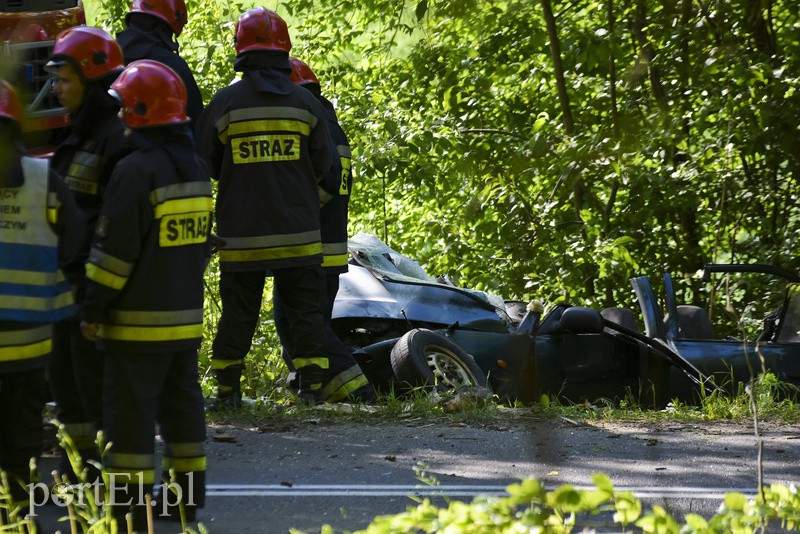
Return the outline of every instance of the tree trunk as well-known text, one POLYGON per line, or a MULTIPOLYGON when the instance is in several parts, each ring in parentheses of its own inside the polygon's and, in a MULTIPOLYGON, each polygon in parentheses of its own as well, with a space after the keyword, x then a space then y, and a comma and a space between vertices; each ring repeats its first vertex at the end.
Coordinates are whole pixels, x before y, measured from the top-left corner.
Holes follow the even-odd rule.
POLYGON ((609 55, 609 91, 611 103, 611 111, 613 130, 616 138, 619 138, 620 132, 617 93, 617 79, 615 57, 615 51, 613 46, 614 40, 615 23, 614 0, 607 0, 606 4, 608 28, 608 37, 612 44, 611 51, 609 55))
POLYGON ((764 3, 770 6, 771 0, 742 0, 744 10, 745 26, 753 41, 757 49, 761 52, 771 56, 777 53, 777 46, 774 35, 770 30, 771 25, 771 21, 764 16, 764 3))
POLYGON ((569 97, 567 92, 563 67, 561 57, 560 43, 557 32, 555 18, 553 14, 551 0, 540 0, 544 13, 545 22, 546 24, 557 87, 558 95, 563 117, 563 123, 566 133, 571 136, 574 134, 574 124, 569 101, 569 97))
POLYGON ((666 91, 662 83, 660 72, 657 67, 653 65, 653 61, 656 55, 656 50, 648 38, 645 29, 647 26, 647 11, 646 2, 639 0, 634 11, 633 28, 632 28, 639 50, 639 55, 641 59, 646 65, 652 93, 657 103, 662 110, 667 111, 668 108, 666 91))
MULTIPOLYGON (((566 134, 573 137, 575 128, 570 106, 569 96, 567 92, 563 66, 561 58, 561 52, 555 20, 550 0, 540 0, 543 10, 549 41, 560 105, 562 112, 562 119, 566 134)), ((573 186, 572 195, 576 220, 580 220, 580 214, 584 201, 585 185, 582 177, 578 176, 573 186)), ((584 288, 588 297, 595 295, 594 284, 594 274, 585 279, 584 288)), ((583 227, 581 233, 585 241, 589 239, 583 227)))

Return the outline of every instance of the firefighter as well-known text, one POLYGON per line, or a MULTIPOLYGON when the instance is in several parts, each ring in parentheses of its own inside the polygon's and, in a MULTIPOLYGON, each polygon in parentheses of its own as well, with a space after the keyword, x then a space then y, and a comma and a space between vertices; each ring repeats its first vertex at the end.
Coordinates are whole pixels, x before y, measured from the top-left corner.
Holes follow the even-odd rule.
MULTIPOLYGON (((109 163, 124 144, 124 127, 117 117, 119 105, 108 93, 108 88, 124 67, 122 52, 115 39, 98 27, 77 27, 63 31, 55 41, 51 57, 45 67, 55 78, 54 90, 60 102, 68 110, 71 120, 67 137, 59 144, 52 159, 53 168, 72 192, 87 221, 86 241, 74 261, 65 266, 65 274, 75 292, 78 304, 83 297, 85 282, 84 263, 88 256, 92 231, 98 216, 109 173, 109 163)), ((103 359, 92 343, 82 338, 77 316, 56 325, 54 354, 48 368, 50 390, 57 405, 57 417, 83 458, 100 459, 95 440, 101 417, 101 399, 103 359)), ((76 476, 63 451, 59 472, 76 483, 76 476)), ((91 479, 99 476, 99 470, 88 464, 91 479)))
POLYGON ((311 94, 290 81, 289 53, 291 46, 287 25, 278 14, 261 6, 243 13, 236 23, 234 69, 243 73, 242 80, 220 90, 206 107, 197 126, 197 152, 207 158, 213 177, 219 180, 216 208, 217 233, 226 243, 220 251, 220 290, 222 313, 213 345, 212 363, 218 384, 217 406, 237 406, 241 402, 240 379, 259 316, 266 273, 273 277, 274 289, 283 305, 289 329, 288 348, 299 374, 298 397, 309 402, 322 402, 369 384, 360 371, 340 384, 330 380, 330 359, 324 349, 322 249, 319 217, 320 185, 324 183, 333 162, 324 108, 311 94))
MULTIPOLYGON (((47 160, 23 157, 21 139, 22 107, 16 91, 4 81, 0 81, 0 407, 0 468, 9 475, 11 497, 27 511, 28 490, 25 486, 33 482, 30 465, 31 458, 38 458, 42 448, 43 429, 41 416, 46 400, 45 364, 52 347, 52 324, 75 313, 75 306, 69 286, 58 265, 69 260, 79 251, 85 230, 85 222, 70 192, 50 169, 47 160)), ((12 507, 2 504, 3 512, 8 513, 12 507)))
MULTIPOLYGON (((322 265, 325 277, 325 297, 323 309, 323 317, 326 335, 326 349, 342 372, 359 374, 353 366, 357 365, 350 352, 333 331, 330 325, 334 302, 339 286, 339 275, 348 271, 347 227, 349 199, 353 181, 351 170, 351 157, 349 141, 338 120, 332 103, 322 95, 319 80, 310 67, 304 62, 291 56, 290 61, 292 69, 290 77, 292 81, 311 92, 324 107, 334 154, 334 163, 326 179, 325 192, 332 190, 333 194, 322 194, 322 205, 320 210, 321 237, 323 249, 323 260, 322 265)), ((286 344, 288 338, 287 327, 280 300, 274 296, 274 312, 276 329, 284 346, 282 354, 290 370, 294 370, 286 344)), ((339 397, 343 399, 348 397, 370 402, 375 400, 374 392, 370 386, 364 386, 339 397)))
POLYGON ((177 40, 187 22, 187 10, 184 0, 133 0, 131 7, 125 18, 127 28, 117 34, 117 39, 122 49, 126 64, 139 59, 152 59, 167 65, 180 76, 187 90, 186 112, 191 122, 192 132, 203 108, 203 102, 201 94, 191 69, 180 55, 177 40))
POLYGON ((169 519, 180 519, 178 500, 188 520, 194 520, 197 508, 204 505, 206 456, 204 451, 205 429, 204 402, 198 379, 198 351, 203 335, 204 269, 210 252, 209 235, 213 210, 212 190, 206 167, 195 155, 185 107, 185 88, 179 76, 162 63, 141 59, 128 65, 109 91, 121 102, 123 123, 130 129, 131 152, 117 162, 113 170, 86 267, 88 284, 81 312, 83 336, 96 340, 106 360, 103 389, 103 430, 111 449, 103 461, 109 477, 114 516, 121 518, 129 511, 124 503, 132 501, 135 528, 143 528, 146 504, 138 497, 152 492, 155 481, 154 458, 155 423, 159 424, 165 447, 160 488, 162 506, 154 509, 169 519))
POLYGON ((328 179, 329 189, 333 191, 332 195, 323 198, 323 204, 320 210, 321 228, 321 236, 323 247, 323 267, 326 277, 326 292, 327 298, 324 310, 325 322, 330 323, 334 302, 339 286, 339 275, 348 271, 347 225, 349 200, 353 184, 351 168, 351 154, 349 141, 338 120, 333 104, 322 95, 319 81, 312 69, 304 62, 296 58, 291 58, 292 72, 291 77, 292 81, 311 92, 324 107, 332 144, 335 149, 335 159, 328 179))

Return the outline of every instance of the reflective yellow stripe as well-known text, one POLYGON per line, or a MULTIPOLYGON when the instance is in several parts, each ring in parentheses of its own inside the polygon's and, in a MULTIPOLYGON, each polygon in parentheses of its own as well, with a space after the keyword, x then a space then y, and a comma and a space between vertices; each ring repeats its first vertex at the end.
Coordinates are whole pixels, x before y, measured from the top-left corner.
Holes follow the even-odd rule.
POLYGON ((74 439, 77 436, 90 436, 94 437, 96 433, 95 426, 93 423, 87 422, 85 423, 79 423, 63 424, 64 430, 69 436, 69 437, 74 439))
POLYGON ((17 270, 5 269, 0 269, 0 281, 7 283, 33 285, 42 286, 46 285, 48 286, 64 278, 57 276, 58 272, 49 273, 41 272, 17 270))
POLYGON ((328 255, 333 255, 346 254, 348 251, 347 244, 344 240, 343 242, 339 242, 323 243, 323 254, 328 255))
POLYGON ((126 485, 137 484, 153 484, 155 481, 155 470, 131 470, 119 468, 107 467, 104 469, 109 476, 112 483, 118 486, 122 484, 126 485))
POLYGON ((101 161, 101 156, 90 152, 80 151, 75 154, 73 158, 64 181, 71 190, 81 193, 95 195, 99 191, 97 177, 101 161))
POLYGON ((74 303, 72 294, 67 288, 65 292, 53 297, 33 297, 19 296, 7 297, 3 300, 0 300, 0 309, 9 309, 33 311, 47 311, 61 308, 69 306, 74 303))
MULTIPOLYGON (((30 359, 46 355, 52 351, 52 339, 26 345, 20 345, 4 347, 0 346, 0 361, 5 362, 30 359)), ((2 340, 2 334, 0 334, 0 340, 2 340)))
POLYGON ((321 240, 321 235, 320 230, 312 230, 312 231, 288 234, 281 234, 265 236, 236 237, 228 236, 221 236, 226 242, 224 249, 248 249, 267 248, 281 246, 291 246, 304 244, 315 243, 321 240))
POLYGON ((88 449, 94 447, 96 432, 96 426, 92 423, 75 423, 71 424, 64 424, 63 428, 68 437, 78 449, 88 449))
POLYGON ((205 456, 205 450, 204 443, 200 442, 194 443, 173 443, 167 444, 165 456, 170 457, 193 457, 191 458, 205 456))
POLYGON ((189 198, 168 200, 154 207, 154 218, 161 218, 166 215, 197 212, 209 212, 213 210, 213 202, 211 198, 207 197, 193 197, 189 198))
POLYGON ((214 125, 218 133, 218 137, 221 143, 225 144, 229 136, 229 128, 233 128, 236 123, 259 122, 263 123, 269 121, 297 121, 308 124, 310 128, 314 128, 318 121, 317 117, 307 110, 298 108, 277 106, 273 107, 259 107, 245 108, 233 110, 216 121, 214 125))
POLYGON ((330 381, 323 390, 323 399, 330 401, 340 400, 346 397, 358 388, 369 384, 360 367, 356 364, 341 372, 330 381))
POLYGON ((58 222, 58 208, 48 208, 47 211, 47 219, 49 223, 53 224, 57 224, 58 222))
POLYGON ((203 309, 192 309, 190 310, 154 311, 144 311, 112 310, 110 313, 110 322, 114 324, 135 325, 147 326, 164 325, 170 326, 186 324, 202 323, 203 317, 203 309))
POLYGON ((317 118, 310 111, 300 108, 284 106, 262 106, 237 109, 231 111, 224 117, 214 124, 221 130, 220 126, 239 121, 262 119, 266 120, 275 119, 294 119, 309 123, 313 126, 317 123, 317 118))
POLYGON ((207 460, 205 456, 201 457, 193 458, 169 458, 165 457, 162 462, 162 468, 166 471, 173 468, 176 472, 183 473, 202 471, 206 471, 207 460))
POLYGON ((111 272, 116 275, 128 277, 133 271, 135 264, 118 258, 96 248, 92 248, 89 256, 88 263, 94 264, 103 269, 111 272))
POLYGON ((198 324, 192 325, 147 327, 143 326, 134 327, 130 326, 112 325, 105 324, 100 326, 98 336, 105 339, 121 341, 165 341, 190 339, 203 337, 203 324, 198 324))
POLYGON ((122 289, 128 281, 127 277, 117 275, 98 266, 92 263, 86 263, 86 274, 87 278, 99 284, 118 290, 122 289))
POLYGON ((211 358, 211 368, 214 370, 222 370, 234 365, 241 365, 244 363, 244 359, 230 360, 221 359, 217 359, 211 358))
POLYGON ((150 196, 152 205, 155 205, 170 199, 201 196, 212 197, 213 191, 211 183, 207 181, 195 181, 191 182, 185 182, 173 184, 156 189, 152 191, 150 196))
POLYGON ((276 247, 265 249, 237 250, 228 250, 224 249, 219 252, 221 262, 242 262, 294 258, 299 258, 322 253, 322 244, 318 242, 313 244, 281 247, 276 247))
POLYGON ((323 369, 329 369, 329 359, 325 357, 319 357, 317 358, 295 358, 291 360, 297 369, 300 369, 307 366, 316 365, 323 369))
POLYGON ((36 342, 45 341, 51 338, 53 329, 52 324, 47 324, 23 330, 9 330, 0 332, 0 342, 5 346, 32 344, 36 342))
POLYGON ((347 265, 349 258, 349 254, 343 254, 339 255, 327 255, 323 256, 322 267, 335 267, 347 265))
POLYGON ((328 402, 333 402, 344 399, 361 387, 368 385, 368 379, 362 374, 361 376, 347 383, 343 386, 336 390, 331 395, 327 395, 324 393, 330 389, 326 387, 322 397, 328 402))
POLYGON ((81 151, 76 153, 72 160, 73 164, 77 164, 84 167, 98 167, 102 157, 101 155, 92 153, 92 152, 81 151))
POLYGON ((298 120, 275 119, 267 120, 259 120, 238 122, 230 124, 228 130, 228 137, 244 134, 288 132, 297 133, 308 136, 311 129, 309 124, 298 120))
POLYGON ((153 466, 155 456, 151 454, 117 453, 113 452, 109 454, 107 462, 109 466, 120 468, 124 468, 129 470, 136 469, 145 470, 153 466))

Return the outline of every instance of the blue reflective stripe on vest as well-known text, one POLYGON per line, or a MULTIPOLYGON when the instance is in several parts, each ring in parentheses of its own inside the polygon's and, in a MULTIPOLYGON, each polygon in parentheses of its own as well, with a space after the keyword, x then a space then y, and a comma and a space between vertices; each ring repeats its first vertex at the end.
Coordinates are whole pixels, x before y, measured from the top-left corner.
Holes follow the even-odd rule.
POLYGON ((54 322, 68 317, 74 313, 74 306, 69 286, 58 268, 58 239, 47 220, 48 196, 48 161, 23 157, 22 162, 24 182, 21 187, 0 189, 4 208, 0 228, 0 292, 0 320, 35 322, 54 322))

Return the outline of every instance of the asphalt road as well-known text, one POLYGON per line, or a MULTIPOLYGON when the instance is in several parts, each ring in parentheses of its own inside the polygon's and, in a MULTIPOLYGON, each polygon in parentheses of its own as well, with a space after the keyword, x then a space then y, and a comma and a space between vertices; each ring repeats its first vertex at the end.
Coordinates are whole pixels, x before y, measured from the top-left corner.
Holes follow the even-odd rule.
MULTIPOLYGON (((504 495, 506 486, 523 478, 536 477, 550 490, 565 484, 591 489, 593 472, 607 473, 617 489, 633 492, 647 504, 663 505, 679 519, 689 511, 708 517, 714 513, 728 490, 754 495, 758 484, 758 442, 751 427, 745 424, 672 424, 653 426, 543 419, 515 413, 488 426, 457 425, 414 418, 388 424, 376 421, 351 422, 321 417, 302 420, 209 425, 208 448, 208 500, 198 519, 210 533, 285 533, 292 527, 311 534, 327 523, 340 532, 365 528, 376 515, 399 513, 415 503, 412 497, 430 497, 443 504, 443 496, 468 502, 478 494, 504 495)), ((763 482, 800 483, 800 428, 762 425, 763 482)), ((44 532, 69 531, 65 523, 56 521, 60 511, 48 505, 39 516, 44 532)), ((177 533, 179 525, 157 521, 156 533, 177 533)), ((602 530, 608 526, 600 516, 593 526, 602 530)), ((43 471, 53 459, 45 459, 43 471)))

